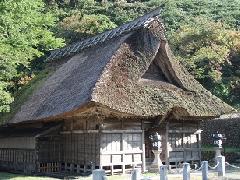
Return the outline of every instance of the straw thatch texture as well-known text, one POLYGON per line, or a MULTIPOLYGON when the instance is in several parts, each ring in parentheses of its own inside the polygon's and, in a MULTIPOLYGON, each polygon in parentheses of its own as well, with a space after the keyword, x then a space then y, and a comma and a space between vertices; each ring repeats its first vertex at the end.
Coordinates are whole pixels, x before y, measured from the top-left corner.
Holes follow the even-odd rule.
POLYGON ((118 38, 114 41, 111 41, 104 45, 93 49, 89 49, 73 57, 65 63, 51 76, 44 83, 41 88, 37 89, 29 99, 22 106, 20 110, 10 122, 15 122, 13 123, 29 120, 39 119, 46 118, 51 116, 55 116, 64 112, 67 112, 77 108, 81 105, 90 101, 91 99, 92 88, 94 87, 96 82, 101 74, 103 69, 109 60, 112 55, 120 45, 126 38, 128 36, 123 36, 125 37, 118 38))
POLYGON ((173 58, 163 33, 164 32, 162 24, 157 17, 147 23, 143 23, 142 27, 111 39, 96 46, 86 49, 61 65, 46 81, 41 88, 35 91, 31 97, 24 103, 21 109, 9 123, 14 123, 31 120, 43 119, 56 116, 61 117, 68 112, 77 110, 89 103, 94 102, 115 111, 136 116, 155 116, 164 115, 174 109, 181 116, 198 116, 202 117, 216 116, 233 111, 231 107, 214 96, 206 90, 173 58))
POLYGON ((96 85, 95 90, 93 93, 93 100, 100 103, 108 106, 113 109, 138 115, 149 116, 166 114, 173 109, 180 108, 185 110, 184 116, 217 116, 233 110, 230 106, 220 100, 205 89, 173 58, 169 49, 168 45, 163 36, 159 37, 162 31, 161 25, 158 21, 154 21, 148 30, 144 29, 138 32, 126 41, 121 46, 106 67, 99 81, 96 85), (142 79, 141 77, 147 70, 152 61, 156 62, 164 75, 168 82, 158 81, 150 79, 142 79))

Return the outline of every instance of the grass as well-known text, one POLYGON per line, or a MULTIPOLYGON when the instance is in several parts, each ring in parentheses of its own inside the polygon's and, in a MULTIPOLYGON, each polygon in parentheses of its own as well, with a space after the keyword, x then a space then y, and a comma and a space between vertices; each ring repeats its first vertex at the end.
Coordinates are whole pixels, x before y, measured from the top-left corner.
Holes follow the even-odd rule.
MULTIPOLYGON (((32 176, 28 176, 17 174, 7 173, 1 172, 0 175, 0 180, 59 180, 56 178, 44 177, 32 176)), ((119 175, 107 176, 107 180, 129 180, 131 179, 131 175, 129 174, 125 175, 119 175)), ((146 177, 157 177, 153 180, 158 179, 159 175, 152 173, 147 173, 143 175, 146 177)), ((86 177, 77 177, 76 180, 92 180, 92 177, 90 176, 86 177)), ((175 176, 174 178, 170 178, 170 180, 172 179, 176 179, 175 176)), ((68 178, 71 179, 76 179, 74 178, 68 178)), ((66 179, 68 179, 67 177, 66 179)))
POLYGON ((28 176, 18 174, 14 174, 10 173, 0 172, 0 180, 57 180, 56 178, 44 177, 28 176))

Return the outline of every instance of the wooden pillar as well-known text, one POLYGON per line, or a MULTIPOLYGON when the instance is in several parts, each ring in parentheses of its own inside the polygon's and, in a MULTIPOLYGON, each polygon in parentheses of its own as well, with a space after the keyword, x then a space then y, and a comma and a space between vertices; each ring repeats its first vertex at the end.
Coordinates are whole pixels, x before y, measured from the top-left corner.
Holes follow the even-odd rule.
POLYGON ((142 172, 146 172, 146 164, 145 149, 145 143, 144 138, 145 140, 144 133, 144 129, 142 129, 142 172))
POLYGON ((80 165, 77 165, 77 172, 79 175, 80 171, 80 165))
POLYGON ((64 171, 67 172, 67 163, 65 161, 65 167, 64 165, 65 169, 64 171))
MULTIPOLYGON (((125 155, 123 152, 122 157, 123 161, 122 162, 122 173, 125 174, 125 163, 126 157, 125 159, 125 155)), ((121 149, 124 153, 124 139, 123 141, 124 137, 123 139, 124 133, 122 133, 121 136, 121 149)), ((122 124, 122 126, 123 126, 123 125, 122 124)))
POLYGON ((70 165, 70 172, 74 172, 74 164, 72 162, 70 165))
MULTIPOLYGON (((197 134, 198 140, 197 138, 198 143, 197 141, 199 150, 199 155, 200 163, 202 159, 201 148, 201 130, 199 134, 197 134)), ((198 122, 198 130, 200 130, 200 122, 198 122)))
POLYGON ((111 175, 115 174, 114 173, 114 165, 111 165, 110 169, 111 167, 111 175))
POLYGON ((166 123, 165 139, 166 143, 165 141, 166 145, 165 154, 165 158, 166 162, 165 162, 168 167, 169 167, 170 163, 169 162, 169 147, 168 149, 169 141, 169 122, 166 123))
POLYGON ((124 164, 125 159, 125 155, 124 152, 122 156, 124 157, 122 157, 123 161, 122 168, 122 173, 125 174, 125 162, 124 164))
POLYGON ((146 159, 145 155, 146 157, 145 152, 145 139, 144 124, 144 120, 141 120, 141 124, 142 134, 142 140, 141 138, 142 142, 142 172, 146 172, 146 159))
POLYGON ((100 156, 99 161, 99 169, 103 169, 102 162, 103 161, 102 158, 102 151, 103 151, 101 146, 102 134, 103 133, 99 133, 99 147, 100 151, 99 156, 100 156))

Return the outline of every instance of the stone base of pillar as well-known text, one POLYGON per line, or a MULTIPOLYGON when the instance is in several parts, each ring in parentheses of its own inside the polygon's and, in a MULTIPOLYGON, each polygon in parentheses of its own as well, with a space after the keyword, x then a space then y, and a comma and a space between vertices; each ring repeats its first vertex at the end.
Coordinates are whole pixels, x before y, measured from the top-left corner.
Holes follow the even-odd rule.
POLYGON ((162 164, 162 162, 160 158, 160 153, 161 155, 162 150, 152 150, 152 151, 154 154, 154 160, 152 164, 151 164, 149 168, 149 172, 155 172, 153 173, 159 172, 159 169, 162 164))
POLYGON ((217 162, 217 157, 220 156, 221 156, 221 154, 222 148, 216 147, 214 147, 215 153, 215 162, 217 162))

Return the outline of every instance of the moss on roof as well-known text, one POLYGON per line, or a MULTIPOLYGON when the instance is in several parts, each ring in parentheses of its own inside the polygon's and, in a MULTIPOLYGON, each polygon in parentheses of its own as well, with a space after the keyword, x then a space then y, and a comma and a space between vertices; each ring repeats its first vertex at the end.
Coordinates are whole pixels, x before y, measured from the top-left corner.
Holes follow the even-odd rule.
POLYGON ((54 72, 54 68, 52 67, 48 67, 43 70, 36 73, 34 78, 21 88, 14 96, 14 101, 11 105, 11 111, 7 113, 2 113, 0 117, 0 120, 1 124, 7 122, 13 118, 15 114, 19 111, 23 103, 27 101, 29 97, 33 94, 33 92, 41 86, 47 78, 48 77, 54 72))

